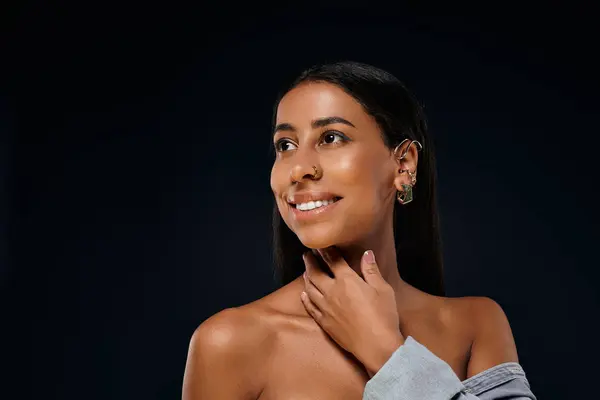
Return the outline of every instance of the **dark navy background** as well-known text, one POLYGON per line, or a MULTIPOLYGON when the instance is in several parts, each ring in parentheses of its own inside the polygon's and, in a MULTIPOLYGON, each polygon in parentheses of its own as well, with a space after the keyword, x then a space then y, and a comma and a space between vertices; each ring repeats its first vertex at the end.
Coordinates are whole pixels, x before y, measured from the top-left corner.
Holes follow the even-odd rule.
POLYGON ((572 3, 568 8, 491 6, 458 16, 423 6, 401 8, 354 6, 276 5, 262 10, 223 4, 190 6, 64 2, 57 6, 30 2, 9 10, 10 22, 2 27, 4 78, 0 108, 1 143, 0 264, 3 381, 0 398, 113 399, 179 399, 188 343, 194 328, 213 313, 260 298, 274 289, 270 256, 271 169, 270 126, 273 103, 280 87, 304 68, 318 61, 345 59, 367 62, 388 70, 407 83, 425 105, 437 151, 447 290, 450 296, 490 296, 502 305, 511 322, 521 361, 538 399, 590 398, 597 371, 596 319, 598 306, 596 245, 598 220, 596 206, 598 123, 597 31, 592 11, 572 3))

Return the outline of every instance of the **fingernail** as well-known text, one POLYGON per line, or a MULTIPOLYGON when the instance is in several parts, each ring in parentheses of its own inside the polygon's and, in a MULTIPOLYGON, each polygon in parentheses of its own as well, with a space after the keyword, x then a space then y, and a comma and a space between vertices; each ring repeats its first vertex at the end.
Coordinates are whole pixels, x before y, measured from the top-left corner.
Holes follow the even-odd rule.
POLYGON ((368 250, 364 253, 365 261, 370 264, 375 264, 375 258, 374 254, 371 250, 368 250))

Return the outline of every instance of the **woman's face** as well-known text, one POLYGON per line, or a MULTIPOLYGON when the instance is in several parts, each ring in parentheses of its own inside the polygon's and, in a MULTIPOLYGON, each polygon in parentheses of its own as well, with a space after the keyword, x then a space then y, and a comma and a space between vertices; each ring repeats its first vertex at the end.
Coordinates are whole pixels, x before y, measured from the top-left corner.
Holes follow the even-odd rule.
POLYGON ((336 245, 353 244, 370 238, 387 218, 391 221, 396 190, 394 180, 398 166, 391 151, 384 145, 379 128, 375 121, 355 99, 336 86, 328 83, 304 83, 288 92, 281 101, 277 110, 274 140, 276 156, 271 175, 271 185, 281 217, 304 245, 310 248, 320 248, 336 245), (313 166, 317 167, 318 173, 316 177, 313 166), (336 202, 328 204, 321 201, 336 202))

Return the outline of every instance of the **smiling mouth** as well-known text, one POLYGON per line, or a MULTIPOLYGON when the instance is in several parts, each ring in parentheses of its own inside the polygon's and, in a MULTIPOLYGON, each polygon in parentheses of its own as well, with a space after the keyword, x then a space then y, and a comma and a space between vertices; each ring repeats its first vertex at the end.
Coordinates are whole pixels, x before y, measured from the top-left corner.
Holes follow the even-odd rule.
POLYGON ((335 197, 330 200, 322 200, 312 201, 304 203, 294 204, 290 203, 290 206, 300 211, 309 211, 321 208, 327 206, 336 202, 342 199, 342 197, 335 197))

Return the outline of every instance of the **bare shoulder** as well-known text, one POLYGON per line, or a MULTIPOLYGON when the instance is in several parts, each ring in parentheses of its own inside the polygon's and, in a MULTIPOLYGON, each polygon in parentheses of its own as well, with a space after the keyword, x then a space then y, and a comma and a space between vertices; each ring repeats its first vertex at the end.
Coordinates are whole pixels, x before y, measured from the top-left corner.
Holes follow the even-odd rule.
POLYGON ((456 299, 458 306, 465 317, 469 318, 470 324, 474 329, 475 339, 484 334, 491 332, 496 332, 505 335, 509 335, 512 341, 512 333, 508 319, 502 307, 494 300, 488 297, 482 297, 470 296, 456 299))
POLYGON ((453 310, 460 315, 460 319, 470 327, 472 338, 471 354, 468 366, 467 377, 471 376, 497 365, 508 362, 518 362, 518 357, 515 342, 508 318, 500 305, 493 299, 486 297, 473 297, 452 298, 448 303, 453 310))
MULTIPOLYGON (((466 296, 464 297, 458 297, 454 298, 446 297, 443 298, 446 311, 462 317, 468 318, 471 324, 478 324, 483 319, 489 318, 489 317, 502 319, 506 317, 500 305, 494 300, 488 297, 478 296, 466 296)), ((487 323, 490 321, 484 321, 487 323)))
POLYGON ((234 348, 244 349, 247 344, 251 343, 256 345, 256 339, 262 339, 269 334, 267 326, 260 324, 259 316, 252 307, 241 306, 243 307, 228 308, 221 311, 206 320, 197 328, 192 337, 192 342, 196 341, 205 344, 218 351, 227 350, 234 348))
POLYGON ((257 314, 250 307, 226 308, 206 320, 197 328, 191 337, 185 371, 183 387, 183 400, 189 400, 210 399, 214 398, 225 399, 257 399, 264 386, 264 380, 261 374, 270 341, 271 332, 266 325, 261 324, 257 314))

